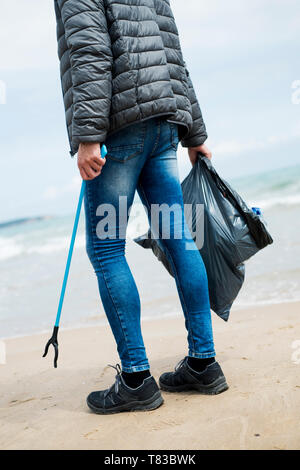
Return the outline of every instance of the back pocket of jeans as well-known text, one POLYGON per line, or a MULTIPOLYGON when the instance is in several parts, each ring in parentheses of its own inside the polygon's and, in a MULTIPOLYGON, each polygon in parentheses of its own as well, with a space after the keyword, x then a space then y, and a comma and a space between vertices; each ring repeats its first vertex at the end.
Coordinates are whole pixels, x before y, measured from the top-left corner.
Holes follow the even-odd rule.
POLYGON ((174 123, 170 122, 171 136, 171 144, 174 149, 177 150, 179 142, 178 125, 174 123))
POLYGON ((144 149, 144 145, 146 129, 144 122, 138 122, 124 128, 114 133, 106 139, 105 143, 108 150, 107 157, 113 160, 120 162, 125 162, 141 154, 144 149))

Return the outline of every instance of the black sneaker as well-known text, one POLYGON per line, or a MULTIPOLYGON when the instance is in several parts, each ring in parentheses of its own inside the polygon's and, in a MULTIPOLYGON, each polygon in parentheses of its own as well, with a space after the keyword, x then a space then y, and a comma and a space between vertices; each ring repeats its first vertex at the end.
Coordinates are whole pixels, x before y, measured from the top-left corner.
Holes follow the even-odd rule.
POLYGON ((115 367, 113 366, 117 371, 115 384, 108 389, 103 391, 92 392, 87 398, 87 404, 92 411, 98 414, 111 414, 126 411, 134 411, 138 410, 147 411, 156 409, 163 404, 163 399, 155 379, 151 376, 145 379, 142 385, 134 389, 127 386, 124 381, 121 374, 121 369, 119 365, 115 367))
POLYGON ((187 357, 180 361, 173 372, 171 372, 162 374, 159 380, 160 388, 165 391, 172 392, 180 392, 190 390, 197 390, 199 393, 204 394, 212 395, 221 393, 225 391, 229 388, 226 382, 225 377, 219 364, 215 362, 207 366, 207 368, 202 372, 195 372, 188 364, 187 357))

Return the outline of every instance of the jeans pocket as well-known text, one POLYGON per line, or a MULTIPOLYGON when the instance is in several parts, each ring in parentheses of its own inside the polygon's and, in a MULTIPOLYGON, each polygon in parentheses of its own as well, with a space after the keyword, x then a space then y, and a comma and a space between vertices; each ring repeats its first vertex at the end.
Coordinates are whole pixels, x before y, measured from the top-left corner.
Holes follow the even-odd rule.
POLYGON ((107 157, 113 160, 123 163, 139 155, 143 152, 144 148, 144 144, 146 131, 146 126, 144 122, 138 122, 117 131, 107 138, 105 143, 108 150, 107 157))

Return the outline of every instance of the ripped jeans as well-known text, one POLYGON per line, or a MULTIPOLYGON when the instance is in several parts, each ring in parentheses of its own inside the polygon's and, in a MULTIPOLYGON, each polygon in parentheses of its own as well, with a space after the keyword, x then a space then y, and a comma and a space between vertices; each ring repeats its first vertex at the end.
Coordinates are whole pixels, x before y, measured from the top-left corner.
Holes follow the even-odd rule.
MULTIPOLYGON (((116 341, 123 371, 134 372, 150 369, 142 336, 140 318, 140 298, 135 282, 125 257, 126 229, 129 214, 125 210, 121 218, 120 199, 126 201, 128 209, 132 205, 136 189, 151 221, 151 206, 159 205, 175 206, 183 211, 183 200, 177 165, 178 127, 164 118, 156 117, 133 124, 109 136, 105 143, 109 151, 101 175, 86 183, 85 204, 87 252, 97 276, 102 303, 116 341), (110 214, 110 228, 106 227, 108 211, 110 214)), ((172 267, 185 319, 185 323, 188 334, 188 356, 200 358, 209 358, 215 356, 206 270, 201 255, 195 246, 183 215, 181 215, 182 224, 177 224, 176 229, 181 231, 181 237, 176 236, 172 226, 168 237, 161 237, 160 221, 152 230, 156 232, 172 267)))

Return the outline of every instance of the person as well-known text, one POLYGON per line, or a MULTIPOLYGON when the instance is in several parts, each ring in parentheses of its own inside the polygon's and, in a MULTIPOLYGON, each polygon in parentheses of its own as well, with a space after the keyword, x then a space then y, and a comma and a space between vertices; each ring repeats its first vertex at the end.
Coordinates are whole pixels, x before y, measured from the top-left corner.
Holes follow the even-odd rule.
POLYGON ((164 403, 160 390, 179 392, 194 389, 203 394, 215 394, 225 391, 228 387, 220 366, 215 360, 215 354, 206 270, 201 257, 185 221, 182 193, 177 169, 177 150, 179 142, 187 149, 191 163, 195 163, 199 152, 211 159, 211 153, 205 144, 207 134, 202 115, 189 73, 184 62, 177 28, 169 0, 55 0, 58 48, 62 87, 71 155, 78 153, 78 165, 81 176, 86 182, 85 202, 87 253, 97 276, 102 303, 117 344, 121 365, 116 366, 116 382, 108 390, 92 392, 86 401, 92 411, 104 414, 130 410, 152 410, 164 403), (160 389, 151 374, 141 331, 139 294, 125 256, 126 229, 129 213, 121 208, 124 201, 130 209, 137 191, 146 209, 152 229, 163 246, 174 272, 188 335, 188 354, 172 372, 163 373, 159 380, 160 389), (169 217, 170 236, 163 236, 162 216, 156 224, 151 219, 152 208, 163 205, 174 209, 173 217, 169 217), (108 149, 106 158, 101 159, 101 148, 104 143, 108 149))

